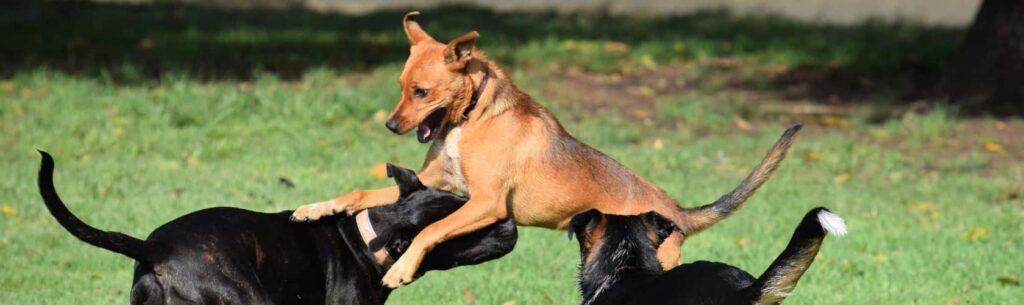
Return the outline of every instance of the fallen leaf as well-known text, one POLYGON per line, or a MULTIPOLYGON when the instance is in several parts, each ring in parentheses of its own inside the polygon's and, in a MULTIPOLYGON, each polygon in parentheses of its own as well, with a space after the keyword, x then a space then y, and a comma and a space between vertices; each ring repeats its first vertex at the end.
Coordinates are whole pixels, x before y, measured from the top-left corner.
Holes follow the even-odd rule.
POLYGON ((883 254, 879 254, 872 257, 873 260, 878 263, 887 263, 889 259, 888 258, 886 255, 883 254))
POLYGON ((17 88, 17 84, 12 81, 6 80, 4 81, 0 81, 0 91, 12 91, 17 88))
POLYGON ((997 277, 997 280, 1001 285, 1006 286, 1020 286, 1020 282, 1018 278, 1002 275, 1001 275, 997 277))
POLYGON ((113 136, 116 137, 120 137, 124 135, 125 133, 124 129, 119 127, 116 127, 112 132, 113 136))
POLYGON ((742 248, 742 247, 746 247, 751 241, 752 240, 748 237, 740 237, 735 239, 735 243, 742 248))
POLYGON ((154 40, 150 38, 146 38, 141 40, 138 44, 138 48, 141 49, 145 50, 152 49, 156 45, 154 40))
POLYGON ((17 214, 17 210, 11 206, 9 205, 3 205, 1 206, 0 207, 0 212, 9 216, 16 216, 17 214))
POLYGON ((606 41, 603 45, 604 51, 610 53, 625 53, 629 51, 629 46, 624 43, 616 41, 606 41))
POLYGON ((511 300, 507 301, 501 304, 504 305, 516 305, 517 302, 514 300, 511 300))
POLYGON ((848 126, 849 120, 845 118, 834 116, 828 115, 820 117, 820 121, 823 125, 828 126, 839 127, 848 126))
POLYGON ((806 150, 802 152, 801 157, 806 160, 809 161, 818 161, 824 158, 824 154, 816 151, 810 150, 806 150))
POLYGON ((989 141, 984 141, 983 144, 984 149, 990 152, 995 153, 1001 153, 1005 151, 1005 148, 1000 144, 989 141))
POLYGON ((468 289, 463 289, 462 292, 463 299, 465 304, 470 304, 474 302, 475 300, 475 295, 468 289))
POLYGON ((839 174, 834 177, 834 180, 839 183, 844 183, 850 179, 851 177, 851 175, 849 173, 845 172, 839 174))
POLYGON ((915 204, 908 207, 908 211, 920 213, 925 214, 933 218, 938 218, 939 214, 938 208, 931 202, 921 202, 916 204, 915 204))
POLYGON ((640 94, 644 96, 651 97, 655 96, 656 94, 656 92, 651 88, 647 86, 640 86, 639 89, 640 94))
POLYGON ((989 233, 989 229, 982 227, 977 227, 969 229, 965 233, 965 235, 968 239, 973 240, 978 240, 987 237, 989 233))
POLYGON ((388 118, 388 114, 389 113, 384 110, 377 110, 373 115, 373 120, 378 123, 382 123, 386 121, 388 118))
POLYGON ((660 139, 656 139, 653 143, 653 145, 652 145, 654 149, 659 150, 663 149, 664 145, 663 141, 660 139))
POLYGON ((631 112, 632 116, 637 119, 644 120, 653 117, 653 112, 645 110, 635 110, 631 112))
POLYGON ((739 117, 735 117, 734 120, 736 127, 742 131, 748 132, 752 132, 757 130, 756 126, 748 121, 744 119, 739 117))
POLYGON ((952 305, 961 303, 963 301, 963 297, 959 296, 955 296, 951 298, 942 303, 945 305, 952 305))
POLYGON ((248 82, 241 82, 236 85, 237 90, 242 91, 251 91, 253 88, 252 84, 248 82))
POLYGON ((370 167, 370 172, 373 177, 377 179, 382 179, 387 178, 387 167, 386 163, 378 163, 370 167))

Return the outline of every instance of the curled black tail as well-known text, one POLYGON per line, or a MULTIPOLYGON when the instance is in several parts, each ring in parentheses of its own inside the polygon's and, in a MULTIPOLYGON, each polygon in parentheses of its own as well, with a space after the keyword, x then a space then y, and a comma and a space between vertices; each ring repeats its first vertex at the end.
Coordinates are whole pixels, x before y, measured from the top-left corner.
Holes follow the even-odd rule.
POLYGON ((71 234, 83 242, 127 256, 139 261, 153 263, 157 259, 158 251, 155 247, 142 240, 117 232, 102 231, 85 223, 70 212, 58 196, 53 184, 54 161, 47 152, 39 151, 42 157, 42 161, 38 179, 38 186, 43 199, 52 216, 71 234))
POLYGON ((808 212, 796 229, 789 243, 785 249, 748 290, 755 304, 777 304, 786 298, 794 289, 799 280, 812 263, 819 250, 821 243, 827 234, 842 236, 847 233, 846 226, 842 218, 821 206, 808 212))

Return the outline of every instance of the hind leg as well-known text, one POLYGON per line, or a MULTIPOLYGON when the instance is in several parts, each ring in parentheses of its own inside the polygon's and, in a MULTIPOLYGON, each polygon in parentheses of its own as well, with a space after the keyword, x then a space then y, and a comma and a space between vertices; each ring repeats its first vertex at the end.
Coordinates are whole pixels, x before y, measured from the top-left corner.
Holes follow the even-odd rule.
POLYGON ((681 246, 684 239, 682 235, 677 232, 673 232, 670 236, 665 239, 659 247, 657 251, 657 256, 663 270, 668 270, 678 266, 681 258, 681 246))

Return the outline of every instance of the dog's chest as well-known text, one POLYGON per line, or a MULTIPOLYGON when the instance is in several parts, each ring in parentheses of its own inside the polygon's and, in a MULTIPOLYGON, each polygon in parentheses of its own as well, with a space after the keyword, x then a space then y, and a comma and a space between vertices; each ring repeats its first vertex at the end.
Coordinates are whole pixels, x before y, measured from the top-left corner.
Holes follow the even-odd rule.
POLYGON ((439 150, 439 156, 441 160, 442 169, 446 178, 452 185, 463 193, 469 195, 462 169, 461 162, 461 154, 459 148, 459 143, 462 131, 460 126, 456 126, 449 131, 442 142, 434 144, 439 146, 435 148, 439 150))

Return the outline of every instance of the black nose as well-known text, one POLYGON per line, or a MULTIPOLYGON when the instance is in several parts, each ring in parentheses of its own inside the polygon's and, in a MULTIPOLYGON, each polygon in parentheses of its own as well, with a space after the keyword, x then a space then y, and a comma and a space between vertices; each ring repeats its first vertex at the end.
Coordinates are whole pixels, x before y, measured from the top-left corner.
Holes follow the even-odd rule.
POLYGON ((391 131, 395 133, 399 133, 399 128, 397 120, 396 121, 393 117, 386 122, 385 126, 391 131))

